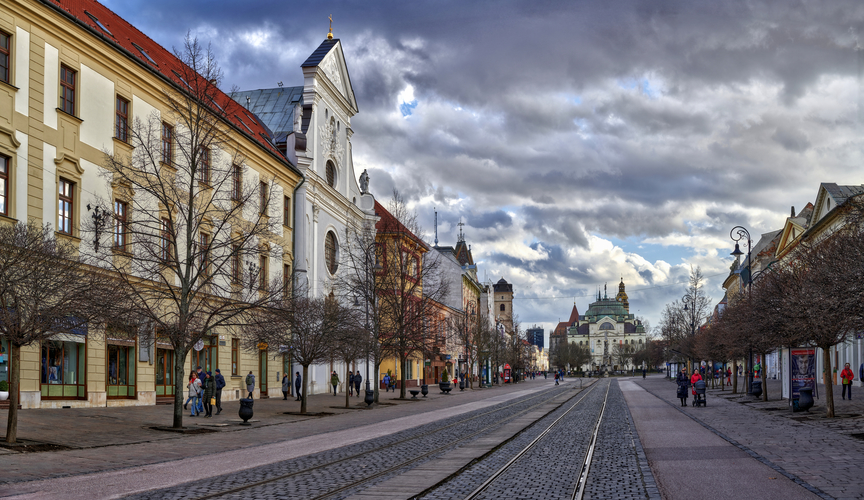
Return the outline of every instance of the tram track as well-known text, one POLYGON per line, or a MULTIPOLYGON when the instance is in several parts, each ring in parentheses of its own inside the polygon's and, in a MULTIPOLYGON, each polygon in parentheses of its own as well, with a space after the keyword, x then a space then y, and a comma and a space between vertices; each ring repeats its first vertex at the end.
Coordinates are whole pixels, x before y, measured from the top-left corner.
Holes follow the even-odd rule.
MULTIPOLYGON (((486 417, 491 417, 515 406, 523 405, 539 399, 540 403, 530 404, 524 409, 502 419, 491 419, 495 422, 476 431, 417 455, 369 475, 315 496, 305 497, 316 500, 330 498, 363 485, 446 451, 512 421, 544 404, 551 402, 562 395, 561 390, 551 389, 534 396, 523 398, 508 404, 474 415, 426 432, 411 435, 403 439, 344 457, 294 471, 216 491, 209 491, 203 495, 182 497, 200 500, 225 497, 250 490, 257 487, 263 487, 301 476, 319 472, 337 465, 345 464, 352 460, 367 458, 371 453, 380 453, 431 435, 439 434, 443 431, 486 417)), ((549 411, 547 415, 553 412, 578 395, 567 398, 549 411)), ((143 495, 158 493, 151 491, 143 495)))
MULTIPOLYGON (((545 438, 581 403, 584 398, 594 390, 597 386, 592 386, 591 390, 587 392, 569 408, 552 422, 538 435, 502 466, 493 473, 479 486, 466 496, 464 500, 475 500, 482 497, 490 488, 497 481, 504 476, 506 472, 516 466, 523 457, 530 452, 545 438)), ((611 384, 610 382, 606 388, 603 403, 594 426, 590 443, 582 460, 577 483, 573 491, 571 498, 575 500, 582 500, 584 493, 584 488, 590 468, 594 450, 597 442, 597 437, 605 410, 611 384)))

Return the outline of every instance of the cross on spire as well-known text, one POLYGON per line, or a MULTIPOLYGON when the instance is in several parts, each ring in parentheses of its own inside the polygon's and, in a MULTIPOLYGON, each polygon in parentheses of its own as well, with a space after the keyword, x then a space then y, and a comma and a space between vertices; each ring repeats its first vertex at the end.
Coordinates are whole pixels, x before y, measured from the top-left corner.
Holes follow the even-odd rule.
POLYGON ((464 236, 463 229, 462 229, 465 224, 461 221, 461 217, 460 220, 458 224, 457 225, 459 226, 459 230, 458 241, 464 241, 464 236))
POLYGON ((329 39, 333 39, 332 28, 332 15, 330 15, 328 16, 329 20, 329 31, 327 37, 329 39))

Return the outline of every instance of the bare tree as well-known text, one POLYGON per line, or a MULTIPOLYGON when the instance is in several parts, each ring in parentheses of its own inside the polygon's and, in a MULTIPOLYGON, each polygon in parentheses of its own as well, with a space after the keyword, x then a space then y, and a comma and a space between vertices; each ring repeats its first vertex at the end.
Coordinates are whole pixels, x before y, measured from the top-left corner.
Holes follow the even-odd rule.
POLYGON ((620 344, 614 344, 611 350, 613 358, 618 362, 622 370, 626 370, 627 367, 631 365, 634 357, 635 349, 633 345, 618 343, 620 344))
MULTIPOLYGON (((215 329, 239 328, 253 320, 252 312, 281 297, 283 285, 270 279, 269 261, 281 262, 284 243, 280 243, 280 217, 270 217, 274 186, 274 179, 258 178, 245 166, 245 158, 237 146, 240 134, 231 123, 234 115, 240 113, 240 107, 217 89, 223 75, 209 47, 205 48, 187 34, 183 49, 174 53, 180 61, 175 70, 180 82, 162 89, 168 112, 160 117, 155 113, 145 120, 136 119, 128 134, 134 151, 130 157, 121 152, 104 155, 105 180, 118 198, 125 200, 127 218, 114 220, 113 243, 111 250, 102 252, 104 266, 116 271, 136 300, 138 311, 162 342, 170 343, 175 353, 173 427, 181 428, 186 355, 192 347, 215 329)), ((92 229, 98 245, 103 228, 96 224, 92 229)), ((102 201, 114 205, 114 199, 102 201)))
MULTIPOLYGON (((349 297, 355 297, 365 302, 364 306, 370 313, 370 329, 373 336, 376 374, 385 356, 394 356, 402 367, 414 355, 431 351, 436 339, 427 330, 427 326, 436 315, 449 290, 449 283, 441 271, 441 265, 436 252, 428 252, 429 246, 416 235, 422 234, 415 214, 395 190, 387 208, 376 204, 379 220, 374 227, 354 225, 348 229, 346 250, 343 254, 343 261, 346 267, 337 279, 337 287, 349 297)), ((406 397, 405 369, 400 371, 400 398, 406 397)), ((376 402, 378 396, 376 383, 376 402)))
POLYGON ((83 265, 76 246, 64 240, 57 240, 49 223, 43 226, 32 221, 13 225, 0 224, 0 317, 0 333, 9 343, 10 375, 10 401, 5 440, 9 443, 17 442, 17 427, 21 362, 21 348, 50 341, 55 335, 85 333, 95 322, 119 315, 116 311, 122 306, 123 300, 117 289, 117 282, 102 269, 83 265))
MULTIPOLYGON (((338 313, 342 320, 342 324, 333 332, 332 351, 333 356, 345 363, 345 381, 347 385, 350 381, 348 373, 352 363, 366 355, 370 347, 367 332, 363 320, 357 310, 343 306, 338 313)), ((348 408, 350 404, 350 387, 345 392, 345 407, 348 408)))

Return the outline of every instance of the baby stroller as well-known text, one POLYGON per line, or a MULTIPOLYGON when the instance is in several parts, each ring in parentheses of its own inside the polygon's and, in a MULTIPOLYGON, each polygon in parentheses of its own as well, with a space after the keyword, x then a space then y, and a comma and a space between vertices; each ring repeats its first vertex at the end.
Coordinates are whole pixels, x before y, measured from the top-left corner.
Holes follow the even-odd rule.
POLYGON ((707 403, 706 398, 706 383, 702 380, 698 380, 694 385, 694 392, 695 392, 693 404, 694 407, 702 406, 705 407, 707 403))

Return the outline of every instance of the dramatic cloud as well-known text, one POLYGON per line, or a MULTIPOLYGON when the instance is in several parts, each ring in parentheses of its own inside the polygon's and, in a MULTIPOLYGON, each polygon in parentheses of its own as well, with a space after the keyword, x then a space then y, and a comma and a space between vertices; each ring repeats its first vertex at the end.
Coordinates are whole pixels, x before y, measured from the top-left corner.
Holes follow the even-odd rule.
POLYGON ((299 65, 325 37, 330 13, 334 19, 334 34, 342 39, 360 112, 352 121, 355 166, 369 169, 372 190, 383 201, 397 188, 419 213, 428 239, 433 233, 433 206, 439 211, 439 241, 454 244, 460 219, 483 275, 493 282, 503 276, 516 286, 516 312, 524 323, 550 326, 568 315, 574 299, 581 312, 606 282, 613 294, 622 275, 628 285, 633 310, 655 325, 663 304, 681 296, 690 266, 700 266, 709 278, 709 294, 717 301, 723 296, 719 284, 728 272, 731 228, 741 223, 756 235, 781 227, 791 205, 801 208, 814 198, 819 182, 863 183, 861 134, 860 36, 864 28, 864 4, 855 1, 817 2, 688 2, 624 1, 569 2, 534 0, 511 2, 315 2, 309 4, 269 1, 241 4, 225 1, 110 0, 107 4, 164 46, 179 46, 187 30, 213 45, 226 72, 225 87, 256 88, 303 84, 299 65))

